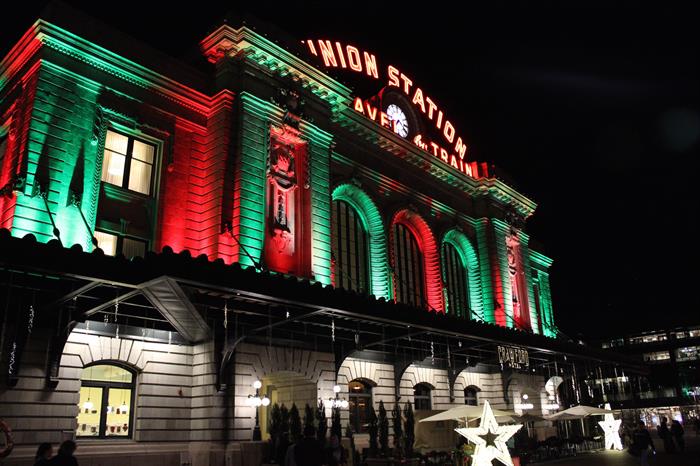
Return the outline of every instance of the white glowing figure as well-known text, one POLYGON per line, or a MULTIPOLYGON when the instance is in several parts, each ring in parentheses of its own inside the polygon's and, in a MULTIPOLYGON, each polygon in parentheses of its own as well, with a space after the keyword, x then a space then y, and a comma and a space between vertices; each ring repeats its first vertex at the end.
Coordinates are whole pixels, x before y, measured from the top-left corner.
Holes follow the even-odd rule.
POLYGON ((476 445, 472 459, 473 461, 472 466, 492 466, 492 459, 496 459, 508 466, 514 466, 506 443, 522 426, 522 424, 512 425, 500 425, 498 424, 488 401, 485 401, 479 427, 475 428, 458 428, 454 430, 476 445))
POLYGON ((395 133, 404 138, 408 137, 409 128, 406 115, 403 111, 397 104, 391 104, 387 106, 386 114, 393 123, 394 121, 394 129, 395 133))
MULTIPOLYGON (((605 447, 617 450, 623 450, 621 439, 619 435, 621 420, 615 420, 613 414, 605 414, 605 421, 598 421, 605 434, 605 447)), ((605 403, 605 409, 610 409, 610 403, 605 403)))

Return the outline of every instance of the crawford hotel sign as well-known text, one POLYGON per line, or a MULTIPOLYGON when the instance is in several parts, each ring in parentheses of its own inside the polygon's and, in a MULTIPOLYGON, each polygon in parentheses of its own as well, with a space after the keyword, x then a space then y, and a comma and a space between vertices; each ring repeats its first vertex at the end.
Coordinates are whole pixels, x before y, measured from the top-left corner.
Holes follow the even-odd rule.
POLYGON ((353 71, 386 84, 377 97, 367 100, 355 96, 352 107, 356 112, 393 131, 401 137, 412 141, 415 145, 431 154, 453 169, 474 178, 480 177, 477 164, 466 160, 467 146, 452 122, 435 100, 408 75, 393 65, 381 66, 377 59, 376 55, 336 41, 316 39, 303 41, 311 54, 319 58, 326 67, 353 71), (435 135, 439 140, 433 140, 422 131, 435 135), (428 122, 424 127, 423 121, 428 122))

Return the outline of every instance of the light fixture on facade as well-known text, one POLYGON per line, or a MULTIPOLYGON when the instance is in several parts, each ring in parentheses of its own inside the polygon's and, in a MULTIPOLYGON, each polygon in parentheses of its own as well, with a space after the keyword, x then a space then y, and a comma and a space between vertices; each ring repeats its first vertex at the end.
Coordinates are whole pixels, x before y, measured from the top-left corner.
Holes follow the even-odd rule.
POLYGON ((339 385, 334 385, 333 390, 335 394, 335 398, 329 398, 328 401, 329 405, 334 409, 347 409, 350 403, 345 399, 339 399, 339 393, 341 389, 339 385))
POLYGON ((255 395, 248 395, 247 404, 255 409, 255 426, 253 432, 253 441, 261 441, 261 433, 259 425, 259 407, 261 406, 266 407, 270 405, 270 399, 266 395, 260 396, 260 389, 262 386, 261 380, 255 380, 252 385, 255 390, 255 395))

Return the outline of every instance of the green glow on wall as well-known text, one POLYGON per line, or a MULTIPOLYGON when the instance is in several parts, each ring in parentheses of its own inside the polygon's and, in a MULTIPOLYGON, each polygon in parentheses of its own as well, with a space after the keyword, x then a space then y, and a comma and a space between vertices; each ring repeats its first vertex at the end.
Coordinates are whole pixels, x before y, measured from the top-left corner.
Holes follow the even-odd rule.
POLYGON ((312 234, 311 242, 312 256, 312 271, 315 280, 325 285, 331 285, 331 230, 330 177, 330 148, 332 141, 332 136, 316 127, 305 122, 300 125, 303 138, 309 141, 308 156, 309 160, 311 200, 311 212, 312 234))
MULTIPOLYGON (((482 293, 481 274, 477 253, 468 237, 462 232, 456 229, 452 229, 444 235, 443 242, 448 243, 454 246, 467 270, 467 275, 469 295, 469 304, 471 312, 470 319, 481 319, 484 314, 482 293)), ((444 261, 442 261, 443 273, 443 277, 445 276, 444 261)), ((447 311, 450 312, 449 305, 447 311)))
POLYGON ((539 290, 540 311, 541 315, 540 317, 544 336, 556 337, 558 333, 557 328, 554 322, 552 300, 550 287, 549 274, 546 270, 550 268, 553 262, 551 259, 536 251, 530 250, 529 256, 532 263, 533 275, 533 282, 537 283, 539 290))
POLYGON ((489 260, 489 253, 487 236, 488 220, 482 219, 475 224, 476 236, 476 242, 478 249, 480 282, 482 293, 482 316, 476 316, 481 318, 486 322, 494 324, 496 323, 495 315, 494 300, 490 265, 489 260))
POLYGON ((98 150, 89 143, 95 114, 97 85, 44 60, 39 69, 36 83, 37 87, 29 124, 27 152, 27 180, 23 195, 18 196, 12 234, 21 237, 28 233, 34 234, 39 241, 47 241, 53 238, 51 223, 43 201, 40 196, 31 197, 38 165, 47 163, 49 172, 48 201, 50 210, 61 233, 61 239, 66 248, 78 243, 86 250, 91 250, 91 234, 85 226, 76 207, 68 203, 68 190, 78 156, 82 154, 85 161, 83 203, 83 212, 93 228, 95 219, 95 212, 100 178, 94 176, 98 150))
MULTIPOLYGON (((273 105, 247 93, 241 93, 239 97, 241 102, 241 128, 239 142, 239 155, 236 161, 236 178, 234 182, 234 206, 233 231, 238 237, 240 243, 255 260, 259 260, 262 256, 262 250, 264 241, 265 185, 266 175, 265 171, 269 137, 269 117, 277 111, 273 105)), ((243 251, 239 251, 235 260, 245 267, 254 267, 253 261, 243 251)))
POLYGON ((345 183, 336 187, 332 194, 333 201, 341 200, 351 205, 358 214, 369 237, 370 279, 373 294, 378 298, 382 297, 386 299, 391 299, 391 278, 389 272, 387 252, 387 241, 382 217, 376 205, 367 193, 355 185, 345 183))

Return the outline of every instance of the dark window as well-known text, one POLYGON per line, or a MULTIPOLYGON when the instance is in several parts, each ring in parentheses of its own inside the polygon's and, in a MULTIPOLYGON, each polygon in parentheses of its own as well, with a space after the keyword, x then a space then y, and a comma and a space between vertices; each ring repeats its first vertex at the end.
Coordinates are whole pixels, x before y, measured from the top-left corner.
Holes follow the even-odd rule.
POLYGON ((414 388, 414 402, 415 410, 432 410, 431 395, 431 387, 424 383, 419 383, 414 388))
POLYGON ((442 250, 444 274, 444 281, 446 289, 447 305, 447 310, 450 314, 463 317, 470 317, 469 306, 469 296, 468 279, 466 267, 460 255, 454 246, 449 243, 444 243, 442 250))
POLYGON ((333 201, 332 222, 333 251, 335 262, 335 283, 337 287, 362 292, 366 292, 368 288, 368 244, 366 231, 358 214, 349 204, 343 201, 333 201))
POLYGON ((76 436, 82 438, 131 438, 132 432, 135 376, 130 370, 114 365, 99 364, 83 368, 79 397, 76 436))
POLYGON ((421 307, 425 306, 425 287, 423 271, 423 258, 417 242, 414 236, 408 228, 402 224, 395 224, 393 228, 394 253, 395 259, 394 268, 394 272, 396 279, 396 297, 397 301, 411 305, 421 307))
POLYGON ((372 404, 372 390, 370 385, 357 379, 349 383, 349 410, 350 424, 354 432, 359 433, 364 433, 368 431, 367 423, 372 404))
POLYGON ((155 145, 146 142, 108 129, 106 134, 102 171, 102 181, 107 183, 150 196, 153 190, 153 180, 156 149, 155 145))
POLYGON ((478 404, 478 399, 477 395, 478 391, 479 390, 474 387, 468 387, 464 389, 464 400, 466 405, 475 406, 479 405, 478 404))

